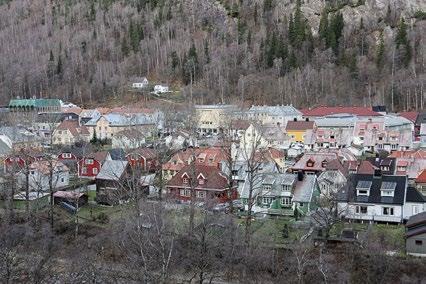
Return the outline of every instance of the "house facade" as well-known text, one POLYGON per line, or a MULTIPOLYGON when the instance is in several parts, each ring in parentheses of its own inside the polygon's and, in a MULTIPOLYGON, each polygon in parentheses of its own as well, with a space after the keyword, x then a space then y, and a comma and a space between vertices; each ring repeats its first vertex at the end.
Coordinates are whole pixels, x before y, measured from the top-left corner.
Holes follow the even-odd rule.
POLYGON ((410 218, 405 225, 406 229, 405 236, 405 240, 406 254, 409 255, 421 257, 426 257, 426 211, 415 215, 410 218))
POLYGON ((220 104, 216 105, 196 105, 195 108, 197 125, 197 129, 199 133, 204 134, 216 134, 221 132, 227 126, 227 122, 230 121, 230 118, 233 112, 237 110, 237 107, 234 105, 225 105, 220 104))
POLYGON ((150 173, 156 172, 156 170, 160 168, 160 164, 158 160, 158 156, 157 152, 153 149, 144 147, 141 147, 132 151, 126 155, 127 160, 132 167, 138 169, 139 169, 144 172, 152 172, 150 173))
POLYGON ((252 105, 250 109, 243 114, 245 119, 258 122, 262 124, 271 125, 279 125, 285 128, 289 121, 300 120, 302 119, 302 113, 291 105, 282 105, 270 106, 252 105))
POLYGON ((352 175, 347 188, 341 190, 338 203, 339 210, 345 218, 365 222, 373 222, 402 223, 408 216, 404 215, 404 207, 406 200, 407 188, 408 182, 406 176, 385 175, 381 175, 380 171, 376 171, 374 175, 368 174, 356 174, 352 175))
POLYGON ((28 180, 28 186, 30 191, 41 192, 45 191, 49 191, 51 185, 55 189, 61 188, 67 186, 69 183, 69 169, 62 163, 58 161, 50 161, 44 160, 42 161, 36 161, 30 164, 28 168, 28 173, 26 169, 24 169, 20 172, 19 176, 18 181, 20 188, 25 189, 27 180, 28 180))
POLYGON ((172 198, 185 202, 189 202, 193 198, 199 202, 204 202, 208 204, 223 203, 237 198, 238 194, 236 188, 223 172, 220 171, 217 167, 201 165, 192 162, 191 164, 186 166, 174 176, 171 179, 166 186, 167 194, 172 198))
POLYGON ((72 145, 78 142, 89 142, 91 138, 89 130, 84 126, 80 126, 77 120, 65 120, 59 124, 54 130, 52 134, 52 143, 55 145, 72 145))
POLYGON ((299 121, 295 120, 297 121, 288 121, 285 129, 286 133, 290 136, 290 141, 293 142, 297 142, 304 143, 305 141, 305 135, 308 130, 313 130, 315 127, 315 123, 312 121, 299 121))
POLYGON ((88 154, 83 156, 84 157, 80 159, 78 163, 78 176, 82 178, 87 178, 94 179, 99 173, 105 161, 110 160, 112 160, 110 154, 106 151, 100 151, 102 152, 97 152, 88 154))

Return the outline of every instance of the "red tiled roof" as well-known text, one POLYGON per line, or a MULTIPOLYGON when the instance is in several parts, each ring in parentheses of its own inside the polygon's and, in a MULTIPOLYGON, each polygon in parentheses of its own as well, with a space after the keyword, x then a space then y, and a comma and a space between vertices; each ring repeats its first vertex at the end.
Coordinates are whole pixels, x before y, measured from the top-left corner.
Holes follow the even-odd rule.
POLYGON ((418 116, 418 112, 412 111, 406 111, 408 112, 403 112, 399 113, 399 116, 403 117, 413 122, 414 123, 415 123, 418 116))
POLYGON ((201 174, 205 179, 203 184, 200 184, 196 181, 193 186, 197 189, 214 190, 223 190, 227 189, 228 185, 228 180, 224 174, 216 167, 201 165, 197 164, 193 165, 187 165, 178 172, 167 184, 167 186, 172 187, 189 187, 189 185, 183 183, 182 175, 186 174, 189 178, 197 179, 201 174), (195 176, 194 176, 190 173, 195 173, 195 176))
POLYGON ((314 122, 312 121, 288 121, 286 126, 286 130, 288 131, 295 130, 304 130, 313 129, 314 127, 314 122))
POLYGON ((415 181, 417 182, 415 183, 426 183, 426 169, 422 171, 418 176, 415 181))
POLYGON ((381 116, 381 114, 374 112, 371 108, 367 107, 339 107, 320 106, 310 109, 305 109, 301 110, 304 116, 324 116, 336 114, 342 114, 344 113, 351 114, 359 116, 381 116))
POLYGON ((398 158, 413 158, 422 159, 426 159, 426 150, 409 150, 407 151, 393 151, 389 156, 389 157, 398 158))
POLYGON ((368 161, 366 160, 365 160, 360 163, 360 164, 357 171, 358 174, 374 174, 374 173, 377 168, 378 167, 376 167, 368 161))

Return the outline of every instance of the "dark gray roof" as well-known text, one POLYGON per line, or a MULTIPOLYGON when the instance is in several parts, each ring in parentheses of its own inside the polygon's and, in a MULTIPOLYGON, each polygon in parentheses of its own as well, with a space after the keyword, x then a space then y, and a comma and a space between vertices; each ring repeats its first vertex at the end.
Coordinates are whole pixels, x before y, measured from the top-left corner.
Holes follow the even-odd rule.
POLYGON ((411 227, 416 226, 417 228, 417 225, 422 224, 426 225, 426 211, 412 216, 410 217, 406 224, 406 227, 411 227))
POLYGON ((418 203, 425 202, 426 200, 426 199, 417 189, 412 187, 408 187, 407 189, 406 202, 414 202, 418 203))
POLYGON ((416 126, 420 126, 422 123, 426 123, 426 112, 421 112, 423 113, 419 113, 416 120, 415 124, 416 126))
POLYGON ((339 200, 347 200, 351 202, 369 203, 378 204, 397 204, 402 205, 404 202, 404 198, 406 193, 407 177, 405 176, 399 176, 383 175, 378 177, 373 175, 363 174, 351 174, 349 185, 346 192, 344 192, 345 189, 340 192, 339 196, 339 200), (360 181, 366 183, 371 181, 370 193, 369 196, 356 196, 357 191, 356 187, 360 181), (383 185, 387 187, 391 186, 395 186, 394 197, 385 196, 381 196, 381 189, 383 185))

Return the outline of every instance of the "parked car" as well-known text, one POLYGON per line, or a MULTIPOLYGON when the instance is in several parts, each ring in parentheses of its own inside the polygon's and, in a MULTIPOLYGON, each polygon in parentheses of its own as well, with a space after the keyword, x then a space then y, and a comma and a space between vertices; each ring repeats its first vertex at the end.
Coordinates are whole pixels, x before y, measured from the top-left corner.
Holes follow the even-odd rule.
POLYGON ((229 211, 229 203, 222 203, 215 205, 212 210, 214 211, 213 212, 217 213, 222 212, 228 213, 229 211))
POLYGON ((245 207, 245 206, 241 200, 234 200, 232 201, 232 205, 234 209, 235 210, 244 211, 245 207))

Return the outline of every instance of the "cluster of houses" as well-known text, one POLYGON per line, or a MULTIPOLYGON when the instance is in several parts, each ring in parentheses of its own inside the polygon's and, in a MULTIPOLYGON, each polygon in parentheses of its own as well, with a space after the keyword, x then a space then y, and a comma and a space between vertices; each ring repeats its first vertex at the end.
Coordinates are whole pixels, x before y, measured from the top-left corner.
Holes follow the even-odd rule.
POLYGON ((161 194, 182 203, 193 201, 206 206, 239 200, 247 211, 249 207, 256 214, 275 216, 310 216, 320 205, 320 199, 329 199, 338 204, 339 214, 344 218, 366 222, 403 223, 413 216, 426 211, 426 114, 413 112, 394 114, 376 111, 368 107, 321 107, 299 110, 290 105, 266 106, 253 106, 245 110, 233 105, 195 105, 195 133, 186 128, 163 131, 165 123, 163 113, 159 110, 141 108, 83 109, 73 105, 64 106, 58 99, 15 99, 9 103, 10 115, 34 115, 32 123, 0 127, 0 154, 4 167, 3 181, 7 181, 7 175, 16 175, 20 189, 26 188, 33 192, 48 192, 53 187, 58 198, 65 199, 72 182, 82 180, 96 186, 96 202, 112 205, 123 201, 136 191, 154 195, 162 188, 161 194), (205 143, 210 137, 212 142, 205 143))

